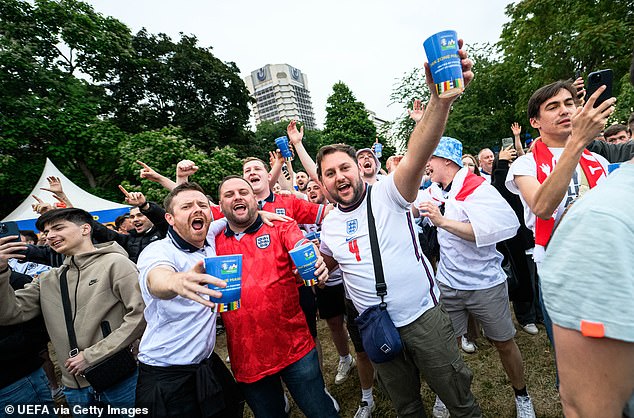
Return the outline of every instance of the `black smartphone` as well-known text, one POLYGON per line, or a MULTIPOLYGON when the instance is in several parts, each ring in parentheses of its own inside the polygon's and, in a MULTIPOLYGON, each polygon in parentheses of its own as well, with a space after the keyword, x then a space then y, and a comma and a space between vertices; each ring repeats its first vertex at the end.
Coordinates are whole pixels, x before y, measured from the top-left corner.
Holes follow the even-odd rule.
POLYGON ((0 222, 0 239, 9 236, 16 236, 16 239, 9 242, 20 242, 20 235, 18 226, 16 222, 10 221, 5 222, 0 222))
POLYGON ((595 93, 600 86, 605 85, 606 89, 600 95, 594 105, 595 108, 606 100, 612 97, 612 89, 613 73, 611 69, 599 70, 601 71, 591 72, 588 76, 585 100, 587 101, 591 95, 595 93))

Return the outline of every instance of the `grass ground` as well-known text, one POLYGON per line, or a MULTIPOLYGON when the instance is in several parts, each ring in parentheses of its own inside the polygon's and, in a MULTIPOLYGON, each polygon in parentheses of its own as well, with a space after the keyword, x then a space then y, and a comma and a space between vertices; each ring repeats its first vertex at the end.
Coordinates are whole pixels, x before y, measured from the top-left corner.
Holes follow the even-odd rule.
MULTIPOLYGON (((553 354, 544 329, 540 324, 540 333, 534 337, 518 329, 516 340, 524 359, 527 386, 535 407, 537 418, 551 418, 563 416, 557 392, 555 388, 555 376, 553 354)), ((512 389, 493 346, 481 337, 478 341, 478 351, 474 354, 462 354, 474 375, 472 390, 480 404, 484 417, 512 418, 516 416, 512 389)), ((324 359, 324 377, 329 390, 339 403, 341 408, 340 415, 345 418, 354 416, 360 400, 360 390, 358 377, 355 369, 342 385, 334 385, 334 377, 338 360, 338 355, 331 340, 325 321, 318 321, 318 334, 322 344, 324 359)), ((377 406, 373 416, 377 418, 397 417, 388 398, 378 390, 375 384, 375 399, 377 406)), ((422 393, 428 416, 431 417, 431 410, 434 400, 434 395, 428 387, 423 384, 422 393)), ((223 333, 217 337, 216 351, 224 360, 227 356, 226 338, 223 333)), ((292 418, 304 416, 294 405, 290 413, 292 418)), ((247 409, 245 417, 253 417, 252 413, 247 409)))
MULTIPOLYGON (((528 390, 533 400, 537 417, 551 418, 563 416, 557 392, 555 388, 555 376, 553 354, 543 326, 539 326, 540 332, 536 337, 528 334, 518 329, 516 340, 524 359, 527 384, 528 390)), ((462 354, 474 375, 472 390, 480 404, 484 417, 515 418, 515 407, 512 388, 502 368, 497 352, 487 340, 481 337, 478 341, 478 351, 474 354, 462 354)), ((354 417, 360 398, 360 390, 356 369, 342 385, 334 385, 334 377, 338 360, 338 355, 331 340, 325 321, 318 321, 318 334, 322 343, 324 358, 324 376, 328 389, 340 404, 342 417, 354 417)), ((375 384, 375 400, 378 406, 372 416, 382 418, 397 417, 388 398, 379 392, 375 384)), ((422 393, 428 416, 430 416, 435 396, 427 386, 423 384, 422 393)), ((216 351, 223 359, 227 356, 225 335, 218 335, 216 351)), ((297 407, 293 406, 290 417, 302 417, 303 415, 297 407)), ((252 417, 248 410, 246 416, 252 417)))

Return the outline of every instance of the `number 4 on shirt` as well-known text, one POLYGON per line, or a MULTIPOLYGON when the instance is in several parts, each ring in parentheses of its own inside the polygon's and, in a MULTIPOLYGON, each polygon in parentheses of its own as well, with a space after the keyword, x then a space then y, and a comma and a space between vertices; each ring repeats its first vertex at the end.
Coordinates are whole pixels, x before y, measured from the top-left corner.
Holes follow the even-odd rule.
POLYGON ((357 243, 357 239, 354 239, 348 242, 350 252, 354 254, 356 258, 356 259, 359 263, 361 261, 360 252, 357 243))

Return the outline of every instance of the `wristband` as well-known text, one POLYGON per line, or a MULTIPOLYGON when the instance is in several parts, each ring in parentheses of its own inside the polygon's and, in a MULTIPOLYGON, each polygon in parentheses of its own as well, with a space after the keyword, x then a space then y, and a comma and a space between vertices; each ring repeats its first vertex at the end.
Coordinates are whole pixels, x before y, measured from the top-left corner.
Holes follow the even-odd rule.
POLYGON ((0 274, 4 274, 6 272, 10 269, 10 266, 7 264, 6 268, 1 271, 0 270, 0 274))

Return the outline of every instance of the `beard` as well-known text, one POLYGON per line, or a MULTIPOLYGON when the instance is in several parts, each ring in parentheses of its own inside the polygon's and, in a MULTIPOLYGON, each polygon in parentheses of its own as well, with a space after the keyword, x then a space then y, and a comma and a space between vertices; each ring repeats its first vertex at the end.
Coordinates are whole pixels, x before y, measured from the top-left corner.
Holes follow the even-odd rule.
POLYGON ((365 182, 360 178, 355 180, 349 185, 352 189, 352 194, 344 198, 340 196, 339 191, 335 186, 335 190, 329 190, 329 192, 335 202, 343 207, 348 207, 353 205, 357 203, 362 197, 364 193, 365 189, 365 182))
POLYGON ((223 207, 223 212, 229 223, 239 228, 245 228, 251 225, 257 218, 257 214, 258 212, 257 207, 247 206, 246 212, 239 215, 235 214, 232 209, 230 210, 225 210, 223 207))

